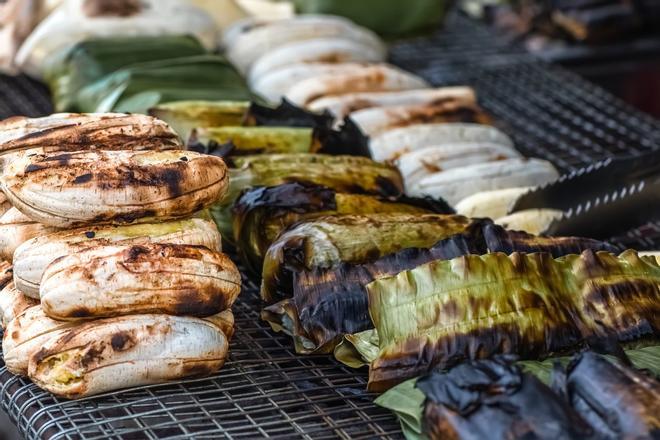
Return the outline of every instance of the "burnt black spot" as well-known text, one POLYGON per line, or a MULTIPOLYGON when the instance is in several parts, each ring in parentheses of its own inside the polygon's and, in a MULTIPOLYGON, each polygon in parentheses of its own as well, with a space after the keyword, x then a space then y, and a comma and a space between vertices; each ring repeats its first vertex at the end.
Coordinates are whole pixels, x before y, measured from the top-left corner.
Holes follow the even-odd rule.
POLYGON ((81 184, 86 183, 92 180, 93 174, 91 173, 87 173, 76 177, 73 182, 75 184, 81 184))
POLYGON ((187 316, 210 316, 216 314, 230 306, 226 302, 226 297, 222 293, 215 290, 211 290, 202 288, 190 288, 180 292, 177 296, 177 300, 173 305, 175 314, 187 316))
POLYGON ((214 369, 210 365, 204 364, 194 364, 190 365, 182 365, 182 372, 183 376, 190 377, 206 376, 213 373, 214 369))
POLYGON ((127 349, 132 346, 132 337, 128 333, 124 332, 120 332, 115 334, 111 337, 111 346, 114 351, 122 351, 127 349))
POLYGON ((367 251, 365 255, 365 260, 368 261, 372 261, 377 259, 381 257, 380 251, 376 248, 372 248, 367 251))
POLYGON ((93 315, 90 311, 90 310, 84 307, 78 307, 73 310, 69 313, 69 317, 76 318, 85 318, 93 316, 93 315))
POLYGON ((133 262, 137 260, 140 256, 149 254, 149 249, 145 247, 136 245, 131 247, 130 247, 127 252, 126 258, 125 262, 133 262))
POLYGON ((87 231, 86 233, 85 231, 85 236, 89 239, 93 239, 95 236, 95 232, 93 231, 87 231))
POLYGON ((109 220, 113 220, 119 223, 132 223, 136 220, 141 218, 150 217, 154 217, 157 213, 153 210, 137 210, 132 212, 123 214, 113 215, 102 214, 97 216, 92 219, 92 223, 97 222, 97 223, 106 222, 109 220))
POLYGON ((389 179, 379 175, 376 179, 376 183, 379 188, 380 195, 387 196, 400 196, 402 193, 402 186, 396 183, 389 179))
POLYGON ((80 362, 83 367, 86 367, 91 364, 100 360, 102 360, 102 356, 104 347, 102 345, 98 347, 93 346, 88 349, 81 359, 80 362))
POLYGON ((185 156, 182 157, 178 160, 182 161, 187 162, 188 160, 189 159, 185 156))
POLYGON ((40 349, 40 350, 36 352, 33 356, 33 359, 38 363, 42 362, 45 358, 49 355, 47 350, 43 348, 40 349))
POLYGON ((162 178, 163 183, 167 186, 169 194, 174 197, 181 195, 181 188, 180 183, 182 179, 182 174, 180 170, 175 168, 171 168, 163 171, 161 178, 162 178))
POLYGON ((39 165, 33 164, 31 164, 27 166, 24 171, 26 173, 35 172, 41 170, 48 168, 47 167, 39 165))

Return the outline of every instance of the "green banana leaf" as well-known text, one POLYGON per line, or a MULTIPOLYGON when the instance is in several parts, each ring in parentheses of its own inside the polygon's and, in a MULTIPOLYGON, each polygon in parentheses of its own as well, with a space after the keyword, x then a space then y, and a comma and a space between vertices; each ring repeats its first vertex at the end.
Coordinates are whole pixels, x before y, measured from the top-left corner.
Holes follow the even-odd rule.
POLYGON ((201 100, 197 101, 179 101, 160 104, 149 109, 148 114, 158 118, 169 124, 184 140, 188 140, 193 129, 199 128, 233 126, 241 126, 250 106, 250 101, 212 101, 201 100))
POLYGON ((255 127, 226 126, 222 127, 197 128, 188 140, 189 148, 204 151, 212 151, 225 147, 228 152, 221 154, 225 157, 233 155, 302 153, 316 152, 320 146, 313 136, 313 129, 309 128, 281 127, 255 127))
POLYGON ((117 70, 82 89, 78 96, 78 104, 81 111, 88 112, 125 112, 144 113, 160 103, 187 100, 219 100, 240 101, 251 100, 251 95, 243 79, 223 57, 212 55, 185 57, 137 64, 117 70))
POLYGON ((202 45, 192 36, 133 36, 129 37, 116 37, 92 39, 80 43, 64 53, 45 74, 45 78, 50 88, 56 111, 79 111, 77 104, 77 94, 81 89, 99 79, 119 69, 133 64, 166 59, 204 55, 206 51, 202 45))
POLYGON ((392 166, 376 162, 368 158, 357 156, 335 156, 320 154, 274 154, 270 155, 253 155, 232 157, 230 163, 233 167, 229 169, 229 190, 224 199, 211 206, 211 212, 224 240, 231 239, 233 233, 231 208, 242 191, 255 186, 274 186, 289 182, 304 182, 321 185, 343 192, 371 194, 385 196, 399 196, 403 191, 403 182, 398 170, 392 166))
MULTIPOLYGON (((399 384, 374 400, 376 404, 393 412, 399 420, 404 436, 409 440, 428 440, 428 436, 423 431, 423 415, 425 396, 416 386, 417 378, 413 378, 399 384)), ((656 377, 660 377, 660 346, 651 346, 639 349, 626 350, 625 352, 635 368, 648 371, 656 377)), ((571 357, 551 357, 543 361, 518 361, 517 363, 526 372, 532 374, 547 385, 551 385, 551 374, 556 362, 565 367, 570 362, 571 357)), ((605 355, 608 360, 615 361, 614 357, 605 355)))
POLYGON ((391 37, 398 37, 406 35, 435 29, 440 25, 452 1, 448 0, 357 0, 294 0, 297 12, 315 14, 331 14, 345 16, 359 24, 369 28, 384 36, 391 37))
POLYGON ((448 368, 464 360, 488 357, 497 354, 515 354, 524 360, 540 359, 554 354, 575 351, 586 344, 640 341, 647 338, 651 344, 658 339, 653 329, 660 328, 660 265, 652 258, 639 256, 633 251, 627 251, 619 256, 603 252, 586 251, 580 255, 570 255, 554 259, 548 254, 506 254, 471 255, 443 261, 434 261, 391 277, 378 279, 367 286, 370 315, 380 338, 379 356, 370 363, 369 389, 373 391, 385 390, 408 378, 422 374, 435 367, 448 368))

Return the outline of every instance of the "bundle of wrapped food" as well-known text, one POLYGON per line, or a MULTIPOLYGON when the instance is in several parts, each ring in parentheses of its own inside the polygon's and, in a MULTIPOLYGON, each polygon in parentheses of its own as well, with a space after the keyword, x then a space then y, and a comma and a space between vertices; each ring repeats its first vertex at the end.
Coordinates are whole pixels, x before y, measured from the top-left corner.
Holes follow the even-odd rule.
POLYGON ((0 293, 0 308, 4 327, 3 350, 5 363, 10 372, 28 376, 39 386, 61 397, 76 398, 111 390, 216 372, 224 364, 233 327, 231 307, 240 292, 241 278, 236 266, 221 251, 221 234, 203 211, 227 193, 229 172, 220 158, 181 149, 180 140, 167 124, 152 117, 117 114, 98 115, 70 114, 38 119, 17 118, 3 123, 1 151, 12 152, 5 162, 0 184, 9 202, 33 227, 4 246, 3 252, 13 260, 13 278, 0 293))
MULTIPOLYGON (((377 399, 375 403, 393 411, 399 417, 404 432, 409 439, 475 439, 479 438, 508 439, 516 438, 577 439, 655 438, 660 428, 660 421, 657 416, 660 399, 660 383, 648 374, 637 371, 619 360, 589 351, 551 366, 551 377, 542 377, 525 362, 516 361, 516 357, 500 355, 488 360, 468 361, 445 372, 436 370, 419 378, 412 379, 392 389, 377 399)), ((658 351, 644 355, 656 363, 655 374, 657 374, 658 351)), ((632 358, 634 366, 641 367, 645 364, 632 358)))
MULTIPOLYGON (((374 280, 397 274, 435 260, 446 260, 465 255, 501 252, 509 254, 516 252, 547 252, 556 257, 579 253, 587 249, 595 250, 616 251, 614 247, 603 242, 584 238, 566 237, 540 237, 522 232, 508 231, 486 219, 468 220, 460 217, 453 218, 461 224, 461 228, 447 227, 430 238, 428 247, 414 247, 411 240, 402 235, 398 244, 402 250, 361 264, 346 263, 303 266, 293 274, 290 285, 279 285, 278 296, 265 298, 268 302, 279 301, 264 308, 261 316, 276 329, 281 329, 293 337, 298 352, 302 353, 335 351, 335 358, 351 366, 366 364, 354 344, 363 344, 363 339, 373 337, 373 331, 361 335, 374 327, 369 314, 366 286, 374 280)), ((293 263, 285 260, 282 265, 292 267, 293 263)))
MULTIPOLYGON (((247 78, 251 91, 273 104, 283 98, 312 112, 332 114, 338 127, 351 121, 369 138, 370 155, 374 160, 393 163, 402 173, 407 195, 441 197, 453 205, 462 206, 459 212, 478 217, 491 214, 471 200, 461 203, 465 199, 489 191, 521 191, 556 180, 560 176, 552 164, 544 160, 523 157, 508 136, 493 126, 493 120, 478 104, 476 93, 471 87, 459 86, 434 88, 422 78, 382 62, 385 58, 385 46, 375 35, 345 19, 329 16, 304 15, 293 18, 251 26, 244 23, 228 30, 224 37, 228 57, 247 78)), ((531 233, 541 233, 556 212, 528 213, 524 216, 507 217, 508 210, 501 207, 493 218, 514 229, 524 227, 531 233)), ((497 197, 486 196, 492 204, 502 207, 510 203, 512 195, 506 193, 497 197)))
POLYGON ((486 357, 501 353, 513 353, 524 359, 544 358, 554 353, 570 352, 586 346, 617 352, 619 343, 657 345, 660 290, 660 266, 654 258, 640 257, 631 249, 617 257, 611 253, 588 250, 579 255, 573 254, 555 259, 547 253, 505 255, 501 253, 463 256, 450 260, 436 260, 390 277, 378 279, 368 285, 369 312, 378 333, 378 346, 375 357, 371 359, 369 388, 382 391, 406 379, 428 371, 435 367, 447 368, 466 360, 486 357))

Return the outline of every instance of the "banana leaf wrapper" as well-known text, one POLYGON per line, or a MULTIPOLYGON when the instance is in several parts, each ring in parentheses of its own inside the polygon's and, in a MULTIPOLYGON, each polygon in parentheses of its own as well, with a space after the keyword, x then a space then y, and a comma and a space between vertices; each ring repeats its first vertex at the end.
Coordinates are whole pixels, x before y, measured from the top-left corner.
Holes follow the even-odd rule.
POLYGON ((329 14, 346 16, 360 25, 365 26, 384 36, 397 37, 436 29, 442 21, 452 1, 424 0, 415 0, 403 2, 396 0, 364 0, 357 2, 353 2, 346 0, 295 0, 296 11, 300 13, 317 14, 329 14))
MULTIPOLYGON (((575 410, 596 430, 597 438, 606 439, 645 439, 660 438, 660 383, 657 379, 626 366, 619 362, 611 362, 600 356, 588 352, 580 355, 569 364, 565 374, 561 374, 555 380, 555 386, 567 399, 575 410)), ((660 365, 660 359, 655 357, 656 365, 660 365)))
POLYGON ((338 129, 319 126, 310 127, 264 126, 233 126, 215 127, 211 126, 194 129, 186 137, 189 150, 219 156, 225 159, 234 156, 260 154, 282 154, 311 153, 358 156, 371 158, 368 139, 353 121, 349 120, 338 129))
MULTIPOLYGON (((376 404, 393 412, 399 419, 403 433, 408 440, 425 440, 429 438, 424 431, 424 410, 426 397, 424 393, 416 387, 418 378, 414 378, 397 385, 380 396, 375 400, 376 404)), ((516 364, 526 373, 532 374, 545 384, 552 387, 553 391, 557 392, 557 378, 558 365, 564 368, 570 364, 572 357, 555 357, 540 361, 517 361, 516 364)), ((631 360, 633 367, 642 370, 648 370, 649 364, 656 367, 651 373, 655 377, 660 377, 660 345, 638 349, 626 350, 627 357, 631 360)), ((601 356, 613 362, 617 359, 610 356, 601 356)), ((563 388, 559 394, 564 395, 563 388)))
POLYGON ((224 238, 233 236, 231 208, 242 191, 255 186, 274 186, 290 182, 299 182, 322 185, 340 192, 362 194, 372 194, 386 197, 399 196, 403 193, 403 180, 395 167, 373 161, 367 158, 355 156, 335 156, 320 154, 274 154, 266 155, 237 156, 227 160, 231 168, 229 169, 230 183, 228 192, 224 199, 212 206, 211 211, 213 218, 224 238))
POLYGON ((166 59, 204 55, 206 51, 202 45, 192 36, 169 36, 165 35, 156 37, 150 36, 140 36, 101 38, 88 40, 77 44, 56 62, 45 75, 51 91, 56 111, 80 111, 77 102, 77 94, 81 89, 99 79, 119 69, 133 64, 166 59))
POLYGON ((454 214, 453 210, 445 201, 428 198, 412 198, 404 196, 388 197, 360 194, 343 193, 321 185, 294 182, 272 187, 256 187, 243 193, 235 203, 233 209, 233 221, 234 241, 241 244, 239 252, 247 267, 260 275, 264 256, 268 248, 284 229, 296 222, 326 215, 393 213, 425 213, 454 214))
POLYGON ((207 153, 211 152, 215 155, 225 158, 233 156, 261 154, 314 153, 320 151, 320 145, 313 135, 313 129, 309 128, 285 127, 257 127, 226 126, 220 127, 197 128, 192 131, 188 141, 188 149, 195 151, 207 153))
POLYGON ((252 97, 242 77, 224 58, 216 55, 192 56, 136 64, 114 71, 80 90, 77 101, 81 112, 110 112, 147 113, 149 109, 160 103, 187 100, 249 101, 252 97))
POLYGON ((369 390, 383 391, 404 380, 428 372, 434 367, 447 368, 466 360, 484 358, 499 354, 515 354, 524 359, 541 359, 554 354, 566 353, 585 346, 596 346, 600 349, 608 348, 611 341, 628 343, 634 341, 652 343, 657 340, 660 323, 660 266, 654 259, 639 256, 633 251, 626 251, 618 257, 606 252, 585 251, 580 255, 568 255, 554 260, 549 253, 471 255, 443 261, 434 261, 391 277, 378 279, 367 285, 370 315, 379 336, 380 349, 377 358, 370 363, 369 390))
POLYGON ((199 128, 234 126, 242 125, 247 111, 250 105, 249 101, 214 101, 200 100, 198 101, 179 101, 160 104, 149 109, 148 114, 164 121, 170 125, 184 140, 188 140, 194 129, 199 128))
POLYGON ((311 112, 290 102, 283 98, 281 102, 277 107, 272 107, 255 102, 251 103, 245 117, 245 125, 252 126, 291 127, 318 127, 333 128, 335 120, 330 112, 317 113, 311 112))
MULTIPOLYGON (((444 260, 470 254, 479 255, 496 252, 510 254, 514 252, 549 252, 555 257, 578 253, 588 249, 611 251, 615 249, 606 243, 591 239, 572 237, 540 237, 517 231, 508 231, 486 219, 475 220, 464 232, 447 238, 442 238, 429 249, 406 249, 365 264, 341 264, 336 267, 295 273, 293 283, 293 297, 265 309, 263 316, 293 336, 298 351, 304 353, 316 350, 327 351, 336 345, 343 336, 361 332, 373 328, 368 309, 366 285, 376 279, 394 275, 402 271, 411 269, 434 260, 444 260)), ((352 342, 361 340, 347 336, 335 354, 338 360, 352 366, 359 366, 364 362, 358 348, 352 347, 352 342)))
POLYGON ((451 236, 464 231, 473 222, 465 217, 455 215, 425 214, 383 213, 384 214, 341 215, 322 217, 293 225, 278 237, 268 250, 264 259, 261 290, 261 296, 264 301, 271 303, 292 297, 294 278, 296 273, 334 267, 342 263, 363 263, 375 260, 385 255, 407 248, 428 248, 441 238, 451 236))
POLYGON ((349 155, 371 157, 369 146, 369 139, 350 118, 346 118, 338 128, 335 127, 335 119, 333 115, 326 111, 322 113, 311 112, 290 102, 283 98, 281 103, 275 108, 252 102, 244 118, 244 125, 251 126, 312 128, 314 141, 318 146, 314 152, 337 155, 349 155))
POLYGON ((472 439, 487 438, 495 440, 531 438, 540 439, 583 439, 594 438, 593 429, 550 388, 532 375, 525 373, 509 359, 499 356, 492 359, 466 362, 453 368, 447 372, 433 372, 417 381, 416 386, 425 396, 423 429, 431 440, 453 438, 472 439))

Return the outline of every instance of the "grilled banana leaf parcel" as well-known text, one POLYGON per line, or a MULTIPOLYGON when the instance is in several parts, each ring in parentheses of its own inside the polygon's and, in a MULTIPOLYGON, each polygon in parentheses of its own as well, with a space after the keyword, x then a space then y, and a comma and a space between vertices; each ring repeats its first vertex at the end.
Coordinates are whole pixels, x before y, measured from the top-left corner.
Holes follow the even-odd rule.
POLYGON ((281 127, 254 127, 227 126, 221 127, 198 128, 193 131, 188 139, 188 148, 197 151, 212 151, 216 155, 224 157, 232 155, 269 154, 292 153, 304 153, 317 152, 321 146, 318 140, 314 137, 312 128, 281 127))
MULTIPOLYGON (((428 440, 427 429, 433 428, 425 420, 426 394, 416 386, 419 378, 415 378, 406 381, 394 387, 378 397, 375 401, 377 405, 392 411, 398 418, 405 436, 409 440, 428 440)), ((564 369, 570 367, 572 361, 571 357, 555 357, 540 361, 517 361, 515 365, 521 367, 524 373, 532 374, 542 382, 552 388, 554 392, 561 396, 565 406, 580 413, 580 409, 574 405, 569 405, 569 401, 566 397, 566 383, 560 379, 564 369)), ((626 371, 625 375, 640 377, 639 373, 625 367, 621 363, 611 366, 601 362, 605 358, 612 362, 617 362, 617 358, 610 356, 603 356, 586 353, 583 355, 598 358, 598 365, 602 367, 605 374, 594 373, 592 377, 597 378, 590 382, 599 388, 598 392, 606 390, 616 392, 600 401, 607 403, 607 411, 602 403, 598 407, 606 411, 599 412, 599 416, 607 417, 612 406, 614 412, 624 411, 628 408, 617 408, 621 394, 634 395, 634 385, 630 387, 633 391, 626 391, 615 382, 622 377, 615 374, 610 374, 611 369, 626 371), (616 384, 612 389, 608 386, 612 383, 616 384)), ((654 367, 652 373, 656 375, 660 374, 660 346, 652 346, 639 349, 629 349, 624 353, 631 361, 634 368, 648 371, 649 367, 654 367)), ((642 405, 633 405, 633 417, 640 419, 636 414, 639 408, 648 405, 648 400, 642 405)), ((582 413, 583 420, 596 428, 595 423, 582 413)), ((648 435, 639 437, 618 436, 614 438, 654 438, 648 435)), ((599 436, 599 430, 595 429, 594 434, 600 439, 613 437, 599 436)), ((442 377, 437 371, 430 376, 442 377)), ((625 379, 619 383, 631 384, 625 379)), ((617 419, 613 417, 610 421, 617 423, 617 419)), ((648 382, 648 376, 642 382, 648 382)), ((627 421, 621 422, 624 426, 627 421)), ((458 395, 464 396, 465 392, 458 395)))
POLYGON ((234 100, 243 101, 251 99, 251 95, 243 79, 224 58, 216 55, 201 55, 203 56, 185 57, 134 64, 115 71, 84 87, 78 94, 78 104, 80 111, 91 112, 121 111, 132 113, 147 113, 148 109, 162 102, 205 99, 214 100, 234 100))
POLYGON ((356 125, 349 120, 335 130, 333 117, 327 113, 315 114, 296 106, 284 100, 278 107, 270 107, 244 101, 183 101, 161 104, 149 110, 149 114, 165 121, 173 127, 188 144, 189 150, 222 156, 268 153, 281 153, 312 152, 338 155, 343 154, 370 157, 369 142, 356 125))
POLYGON ((229 189, 225 198, 214 205, 211 210, 214 219, 224 237, 230 237, 232 233, 231 207, 242 191, 255 186, 274 186, 289 182, 306 182, 325 186, 342 192, 372 194, 386 196, 400 196, 403 192, 403 182, 398 170, 392 166, 375 162, 365 157, 351 156, 334 156, 322 154, 277 154, 275 155, 262 155, 240 156, 232 158, 230 162, 234 167, 229 169, 229 189))
POLYGON ((555 384, 577 412, 595 429, 598 439, 654 439, 660 437, 660 382, 646 374, 637 371, 618 362, 610 362, 604 358, 588 351, 582 354, 569 364, 563 380, 555 380, 555 384))
POLYGON ((370 365, 369 390, 382 391, 404 380, 429 371, 435 367, 446 368, 468 359, 482 358, 501 353, 513 353, 524 359, 536 359, 576 349, 585 345, 605 345, 603 341, 640 342, 656 340, 660 331, 660 266, 654 259, 639 256, 633 251, 626 251, 618 257, 606 252, 585 251, 580 255, 570 255, 556 259, 547 253, 506 255, 502 253, 464 256, 452 260, 434 261, 391 277, 376 280, 367 286, 370 315, 379 334, 380 348, 378 356, 370 365))
POLYGON ((73 111, 77 109, 76 100, 78 91, 87 85, 102 77, 128 65, 150 61, 192 56, 203 55, 206 51, 196 38, 188 36, 135 36, 131 35, 106 38, 96 38, 81 42, 72 48, 60 61, 55 63, 45 74, 46 80, 50 87, 56 111, 73 111))
POLYGON ((149 115, 156 117, 168 123, 184 139, 189 139, 192 130, 198 128, 230 126, 237 126, 242 125, 248 109, 251 104, 247 101, 212 101, 204 100, 190 101, 186 100, 173 102, 163 103, 149 109, 149 115))
POLYGON ((435 214, 423 214, 388 213, 384 214, 342 215, 322 217, 294 225, 279 236, 267 251, 264 261, 262 277, 261 294, 262 299, 269 303, 292 297, 294 274, 298 272, 333 267, 343 262, 354 263, 361 263, 377 259, 384 255, 406 248, 430 247, 440 239, 462 232, 471 225, 472 221, 462 216, 435 214))
POLYGON ((443 202, 430 199, 415 199, 402 196, 396 197, 388 197, 340 192, 325 186, 294 182, 272 187, 258 187, 243 193, 234 205, 233 212, 234 240, 241 245, 239 251, 245 263, 256 273, 260 273, 264 256, 270 245, 286 227, 296 222, 326 215, 390 213, 426 213, 453 214, 453 209, 443 202))
POLYGON ((424 405, 424 431, 431 440, 452 439, 491 439, 495 440, 526 439, 573 439, 578 440, 596 438, 592 428, 556 394, 534 376, 524 372, 510 360, 498 355, 493 359, 467 362, 453 368, 447 372, 433 372, 417 381, 416 386, 426 397, 424 405))
POLYGON ((360 357, 362 338, 347 336, 374 328, 369 314, 366 287, 373 280, 396 274, 435 260, 444 260, 470 254, 482 255, 487 253, 502 252, 509 254, 516 252, 548 252, 557 257, 569 254, 580 253, 586 249, 612 251, 617 250, 606 243, 590 239, 571 237, 539 237, 516 231, 508 231, 486 219, 474 221, 464 232, 439 241, 428 249, 419 248, 403 250, 364 264, 341 264, 333 268, 299 272, 294 274, 292 298, 286 299, 264 309, 261 316, 274 326, 292 335, 298 352, 330 351, 343 335, 347 335, 340 351, 336 351, 335 356, 341 361, 353 366, 360 357))

